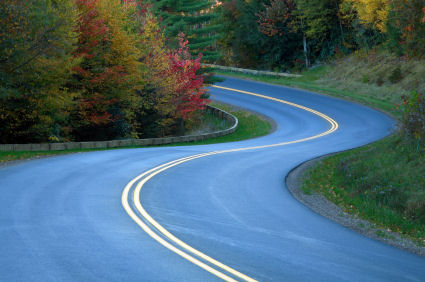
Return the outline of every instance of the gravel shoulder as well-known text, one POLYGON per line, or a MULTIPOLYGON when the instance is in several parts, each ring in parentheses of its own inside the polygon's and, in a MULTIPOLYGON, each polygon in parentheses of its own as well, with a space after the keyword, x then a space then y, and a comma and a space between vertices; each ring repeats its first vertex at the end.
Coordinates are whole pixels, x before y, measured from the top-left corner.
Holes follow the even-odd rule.
POLYGON ((412 241, 403 237, 399 234, 379 227, 375 224, 351 214, 347 213, 340 207, 331 202, 322 195, 318 193, 314 193, 310 195, 305 194, 301 189, 302 183, 306 173, 312 166, 319 162, 327 156, 324 156, 305 162, 294 169, 288 174, 285 181, 289 191, 296 199, 315 212, 359 233, 365 236, 424 257, 425 257, 425 247, 419 246, 412 241))

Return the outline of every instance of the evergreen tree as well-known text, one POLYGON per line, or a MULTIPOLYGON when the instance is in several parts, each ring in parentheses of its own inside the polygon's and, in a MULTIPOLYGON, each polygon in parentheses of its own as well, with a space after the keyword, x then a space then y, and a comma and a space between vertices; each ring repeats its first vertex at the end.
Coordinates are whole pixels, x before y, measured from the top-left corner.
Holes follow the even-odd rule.
POLYGON ((215 1, 207 0, 160 0, 158 1, 153 1, 154 11, 160 18, 165 28, 165 34, 167 38, 171 40, 172 47, 178 47, 178 43, 177 38, 180 33, 184 33, 189 42, 189 47, 192 54, 196 56, 201 52, 203 55, 203 62, 213 63, 218 59, 219 55, 216 49, 216 42, 220 25, 212 23, 217 16, 214 9, 215 1))
MULTIPOLYGON (((160 18, 165 29, 165 35, 169 41, 169 43, 173 49, 178 48, 178 37, 181 32, 189 42, 188 47, 192 56, 196 58, 201 53, 203 63, 214 63, 221 57, 216 47, 216 43, 219 36, 219 32, 221 25, 217 23, 216 2, 212 0, 152 0, 154 13, 160 18)), ((209 84, 219 81, 218 77, 213 77, 211 73, 212 69, 204 67, 199 71, 205 75, 205 83, 209 84)))

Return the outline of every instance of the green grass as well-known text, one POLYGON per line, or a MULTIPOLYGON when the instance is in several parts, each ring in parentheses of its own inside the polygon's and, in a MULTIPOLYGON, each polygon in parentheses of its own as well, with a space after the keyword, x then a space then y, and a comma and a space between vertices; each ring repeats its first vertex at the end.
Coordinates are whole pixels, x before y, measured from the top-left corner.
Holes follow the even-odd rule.
POLYGON ((266 120, 254 114, 247 111, 241 110, 233 110, 231 106, 213 102, 211 105, 221 109, 230 113, 237 117, 239 122, 238 127, 234 133, 227 135, 215 138, 213 138, 201 141, 185 143, 176 143, 168 146, 202 145, 219 143, 240 141, 257 137, 263 136, 267 134, 271 131, 272 127, 270 123, 266 120))
POLYGON ((348 212, 375 223, 379 226, 403 234, 421 245, 425 245, 425 149, 417 150, 417 145, 397 134, 370 145, 329 157, 318 163, 308 172, 302 186, 303 191, 309 194, 313 191, 319 192, 333 202, 342 207, 348 212))
MULTIPOLYGON (((239 121, 239 125, 236 131, 231 134, 219 137, 196 142, 177 143, 161 146, 177 146, 200 145, 228 142, 240 141, 265 135, 271 131, 272 127, 270 123, 257 115, 241 110, 234 110, 229 106, 212 102, 212 105, 231 113, 237 117, 239 121)), ((0 152, 0 162, 28 159, 40 157, 72 153, 106 150, 117 149, 124 149, 122 148, 88 149, 81 149, 58 151, 26 151, 20 152, 10 151, 0 152)), ((218 123, 213 125, 214 129, 218 129, 223 126, 223 125, 213 118, 209 117, 205 118, 211 123, 218 123)), ((132 146, 130 147, 124 147, 125 148, 141 148, 141 146, 132 146)))

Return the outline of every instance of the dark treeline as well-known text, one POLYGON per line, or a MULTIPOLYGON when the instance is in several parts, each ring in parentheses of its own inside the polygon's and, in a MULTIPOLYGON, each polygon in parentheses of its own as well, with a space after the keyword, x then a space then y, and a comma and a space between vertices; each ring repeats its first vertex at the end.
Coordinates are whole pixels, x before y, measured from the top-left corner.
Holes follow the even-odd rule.
POLYGON ((381 46, 400 56, 423 57, 425 53, 425 0, 419 0, 302 0, 228 0, 222 2, 218 9, 221 13, 218 21, 224 26, 222 36, 218 43, 219 48, 224 54, 220 62, 223 64, 251 68, 288 70, 308 67, 317 62, 321 62, 338 55, 381 46))

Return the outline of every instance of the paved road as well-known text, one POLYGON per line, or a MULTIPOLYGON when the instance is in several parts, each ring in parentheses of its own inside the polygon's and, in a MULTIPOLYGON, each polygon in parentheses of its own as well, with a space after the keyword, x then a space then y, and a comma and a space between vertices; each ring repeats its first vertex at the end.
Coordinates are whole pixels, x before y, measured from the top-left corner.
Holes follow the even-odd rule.
MULTIPOLYGON (((136 200, 156 222, 187 244, 251 278, 263 281, 425 281, 425 259, 359 235, 313 212, 295 200, 288 192, 284 183, 285 175, 300 163, 323 154, 356 147, 383 137, 390 133, 394 124, 389 118, 378 112, 362 106, 304 91, 228 78, 221 86, 263 94, 306 106, 325 114, 338 122, 339 128, 333 133, 313 140, 273 147, 217 154, 184 162, 159 173, 146 182, 136 200)), ((264 114, 274 119, 279 127, 274 133, 265 137, 234 143, 198 146, 128 149, 69 155, 31 161, 0 169, 0 281, 215 281, 218 277, 162 246, 139 227, 123 208, 121 198, 124 188, 131 179, 154 167, 184 157, 207 152, 266 145, 307 138, 329 130, 331 124, 323 118, 304 110, 270 100, 222 89, 212 88, 213 99, 244 107, 264 114)), ((240 278, 194 255, 158 232, 150 223, 142 220, 159 238, 177 250, 186 253, 219 272, 236 279, 240 278)), ((138 208, 132 200, 133 186, 127 199, 132 212, 138 208)))

